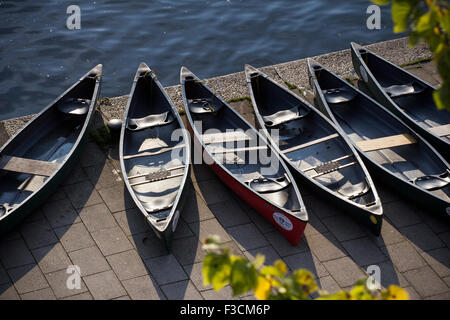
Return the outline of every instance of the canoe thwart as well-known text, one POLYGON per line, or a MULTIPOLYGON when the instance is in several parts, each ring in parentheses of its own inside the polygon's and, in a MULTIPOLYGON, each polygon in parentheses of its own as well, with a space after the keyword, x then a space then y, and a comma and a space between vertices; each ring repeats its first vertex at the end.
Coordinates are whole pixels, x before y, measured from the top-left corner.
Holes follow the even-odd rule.
POLYGON ((450 124, 445 124, 447 125, 443 125, 429 128, 428 131, 440 137, 444 137, 450 135, 450 124))
POLYGON ((218 143, 232 142, 245 141, 251 140, 251 137, 243 132, 244 131, 230 131, 232 132, 203 134, 202 139, 203 143, 207 144, 218 143))
POLYGON ((417 143, 415 138, 409 134, 401 134, 397 135, 367 140, 357 141, 356 144, 363 152, 375 151, 378 150, 386 149, 399 146, 407 145, 417 143))
POLYGON ((10 171, 15 172, 35 175, 44 176, 51 176, 58 168, 60 164, 55 162, 50 162, 38 160, 17 157, 11 156, 0 156, 0 170, 10 171))
POLYGON ((312 146, 332 139, 340 137, 339 136, 338 132, 333 134, 329 135, 303 144, 296 146, 283 150, 280 151, 285 154, 295 151, 312 146))
POLYGON ((267 145, 263 145, 261 146, 254 146, 238 148, 226 148, 220 147, 212 148, 208 148, 208 151, 212 153, 213 154, 219 154, 228 153, 243 152, 252 151, 268 149, 268 147, 267 145))
POLYGON ((157 155, 171 151, 177 149, 184 148, 185 146, 185 144, 181 144, 173 147, 161 149, 161 150, 154 152, 146 152, 140 153, 133 155, 128 155, 122 157, 124 158, 122 159, 127 160, 139 157, 145 157, 157 155))

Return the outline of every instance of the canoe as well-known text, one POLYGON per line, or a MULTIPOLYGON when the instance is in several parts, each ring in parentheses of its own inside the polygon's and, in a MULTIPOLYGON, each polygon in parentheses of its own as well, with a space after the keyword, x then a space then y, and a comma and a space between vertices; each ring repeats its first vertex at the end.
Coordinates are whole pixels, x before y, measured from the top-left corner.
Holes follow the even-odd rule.
POLYGON ((120 136, 119 157, 125 184, 138 209, 156 235, 170 248, 172 238, 177 226, 185 199, 190 166, 190 155, 189 138, 179 114, 155 74, 145 63, 141 63, 136 73, 126 108, 120 136))
POLYGON ((344 131, 362 157, 373 177, 377 177, 398 193, 414 201, 425 208, 429 212, 435 213, 439 217, 449 220, 450 216, 450 167, 443 157, 424 139, 388 110, 370 97, 313 60, 308 59, 308 64, 311 84, 314 90, 319 107, 334 123, 344 131))
POLYGON ((410 127, 434 146, 448 161, 450 158, 450 111, 437 109, 433 99, 433 93, 436 89, 428 83, 415 76, 407 71, 384 59, 367 49, 355 43, 351 44, 352 59, 354 67, 359 76, 367 86, 375 99, 405 122, 410 127))
POLYGON ((294 179, 284 162, 261 134, 229 105, 202 82, 191 72, 186 68, 182 66, 180 76, 183 99, 190 130, 192 134, 197 154, 193 156, 195 162, 198 154, 203 155, 203 160, 223 182, 244 201, 275 226, 293 246, 298 244, 308 221, 308 216, 299 191, 294 179))
POLYGON ((92 119, 100 89, 102 65, 97 65, 39 113, 30 121, 4 145, 0 149, 0 234, 6 233, 43 203, 45 199, 53 193, 78 161, 80 153, 85 143, 88 133, 88 128, 92 119))
POLYGON ((375 235, 379 235, 381 228, 383 215, 381 202, 369 173, 357 152, 335 125, 315 108, 283 86, 274 81, 265 74, 246 64, 245 72, 251 98, 258 125, 270 143, 288 165, 293 175, 324 199, 333 203, 343 211, 350 213, 357 220, 369 226, 375 235))

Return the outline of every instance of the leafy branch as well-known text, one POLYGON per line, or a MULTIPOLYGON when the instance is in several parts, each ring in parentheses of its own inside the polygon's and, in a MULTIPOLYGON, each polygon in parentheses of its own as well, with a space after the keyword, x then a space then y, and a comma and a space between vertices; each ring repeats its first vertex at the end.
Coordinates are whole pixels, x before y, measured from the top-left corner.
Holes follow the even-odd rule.
POLYGON ((439 74, 443 81, 439 89, 433 93, 434 100, 438 109, 445 109, 450 110, 450 18, 449 11, 450 7, 448 1, 444 0, 372 0, 375 4, 384 5, 391 4, 392 19, 394 24, 394 32, 398 33, 403 32, 408 30, 410 45, 414 46, 420 41, 425 41, 433 52, 434 60, 437 66, 439 74))
POLYGON ((367 287, 367 279, 362 279, 356 282, 353 288, 349 291, 340 291, 333 294, 320 290, 311 272, 301 269, 289 273, 284 261, 278 260, 272 265, 264 265, 265 256, 258 254, 252 262, 240 256, 232 255, 229 249, 221 245, 219 236, 211 236, 204 241, 203 249, 207 251, 203 264, 203 281, 205 286, 212 284, 214 291, 218 291, 227 285, 231 286, 234 296, 253 291, 255 297, 261 300, 309 300, 313 294, 319 294, 318 300, 408 300, 409 296, 405 290, 393 284, 384 290, 372 290, 367 287))

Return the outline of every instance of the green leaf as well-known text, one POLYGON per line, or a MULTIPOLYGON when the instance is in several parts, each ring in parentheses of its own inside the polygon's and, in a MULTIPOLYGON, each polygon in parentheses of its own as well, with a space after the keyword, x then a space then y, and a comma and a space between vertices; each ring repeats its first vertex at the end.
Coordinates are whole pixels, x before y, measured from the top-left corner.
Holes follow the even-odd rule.
POLYGON ((261 270, 261 275, 270 276, 280 277, 284 276, 287 272, 287 268, 284 262, 280 260, 276 260, 273 266, 264 266, 261 270))
POLYGON ((350 299, 350 295, 346 292, 344 291, 340 291, 333 294, 325 295, 317 298, 316 300, 348 300, 350 299))
POLYGON ((374 3, 378 5, 386 5, 390 3, 391 3, 392 0, 370 0, 374 3))
POLYGON ((422 33, 427 32, 432 30, 434 26, 432 23, 432 12, 430 11, 421 16, 418 21, 416 27, 416 31, 420 33, 422 33))
POLYGON ((211 253, 206 255, 203 264, 202 272, 203 274, 203 281, 205 286, 212 284, 213 288, 217 291, 219 290, 229 283, 230 279, 231 269, 231 262, 229 254, 217 254, 211 253))
POLYGON ((447 85, 445 88, 443 87, 433 93, 434 102, 435 102, 437 108, 441 110, 446 109, 450 112, 450 90, 447 85))
POLYGON ((248 259, 240 258, 235 260, 232 264, 231 274, 230 279, 230 283, 233 290, 233 295, 235 296, 246 292, 252 290, 256 287, 258 274, 253 264, 248 261, 248 259))
POLYGON ((437 65, 439 74, 445 82, 441 85, 443 86, 447 80, 450 80, 450 47, 447 46, 446 49, 442 49, 443 52, 440 53, 440 57, 437 65))
POLYGON ((317 284, 312 273, 306 270, 300 269, 292 273, 292 277, 296 283, 297 284, 302 288, 302 290, 309 294, 310 293, 317 290, 318 289, 317 284))
POLYGON ((255 267, 255 268, 259 268, 260 267, 264 264, 265 258, 265 256, 261 254, 257 254, 255 258, 253 263, 255 267))
POLYGON ((420 38, 420 36, 417 32, 413 31, 410 31, 409 36, 409 43, 410 47, 411 47, 415 46, 418 42, 420 38))
POLYGON ((354 300, 374 300, 374 298, 370 292, 365 285, 355 285, 350 292, 351 299, 354 300))
POLYGON ((260 270, 261 275, 266 276, 272 276, 279 277, 283 276, 283 272, 282 274, 278 269, 273 266, 265 266, 260 270))
POLYGON ((450 34, 450 15, 448 11, 448 8, 444 9, 441 9, 439 13, 439 16, 440 24, 443 30, 448 34, 450 34))
POLYGON ((399 33, 404 31, 408 28, 409 22, 409 18, 411 14, 413 9, 412 5, 413 1, 403 0, 393 0, 392 9, 392 19, 394 23, 394 32, 399 33))

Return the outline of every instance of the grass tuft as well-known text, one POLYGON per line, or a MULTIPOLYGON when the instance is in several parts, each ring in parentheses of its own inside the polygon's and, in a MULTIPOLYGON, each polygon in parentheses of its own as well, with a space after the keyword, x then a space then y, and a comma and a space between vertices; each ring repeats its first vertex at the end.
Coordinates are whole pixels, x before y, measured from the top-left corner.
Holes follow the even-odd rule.
POLYGON ((106 97, 103 97, 97 100, 99 106, 100 105, 111 106, 112 104, 110 98, 106 97))
POLYGON ((414 61, 399 65, 401 66, 399 67, 403 67, 410 66, 422 63, 426 63, 432 61, 432 58, 430 57, 428 58, 426 58, 418 59, 414 61))
POLYGON ((230 99, 226 102, 229 103, 235 102, 246 101, 251 102, 251 98, 249 96, 245 96, 243 97, 239 97, 230 99))
POLYGON ((106 125, 99 128, 90 131, 90 135, 97 144, 101 148, 105 151, 107 150, 112 141, 111 136, 111 134, 109 129, 106 125))
POLYGON ((295 85, 287 81, 284 81, 284 82, 288 88, 292 90, 297 89, 299 88, 295 85))

